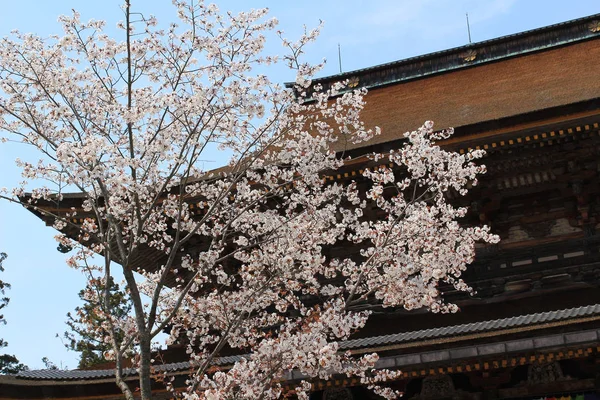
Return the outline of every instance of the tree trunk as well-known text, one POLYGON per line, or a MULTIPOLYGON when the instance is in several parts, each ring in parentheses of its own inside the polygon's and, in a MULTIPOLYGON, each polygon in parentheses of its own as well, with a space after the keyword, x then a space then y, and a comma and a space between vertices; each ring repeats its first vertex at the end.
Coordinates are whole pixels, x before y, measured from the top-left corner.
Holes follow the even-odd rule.
POLYGON ((145 332, 140 339, 140 354, 139 377, 140 392, 142 400, 149 400, 152 398, 151 377, 151 345, 149 335, 145 332))

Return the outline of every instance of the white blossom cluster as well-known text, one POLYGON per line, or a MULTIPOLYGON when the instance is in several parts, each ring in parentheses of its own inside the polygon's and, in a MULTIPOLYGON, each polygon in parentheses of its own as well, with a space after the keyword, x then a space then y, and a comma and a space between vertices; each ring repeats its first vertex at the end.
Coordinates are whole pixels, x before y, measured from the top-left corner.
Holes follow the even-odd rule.
POLYGON ((463 227, 456 221, 467 213, 446 201, 449 189, 463 195, 485 169, 472 161, 483 156, 482 150, 459 155, 435 145, 452 132, 434 132, 432 122, 404 136, 405 142, 397 152, 372 155, 371 163, 384 160, 386 167, 372 167, 352 182, 330 182, 323 178, 351 161, 337 157, 330 145, 339 140, 366 142, 379 130, 366 128, 360 118, 366 90, 349 90, 343 82, 324 89, 310 81, 319 68, 299 61, 305 45, 317 38, 318 30, 308 31, 295 43, 285 40, 266 10, 221 14, 216 6, 201 2, 174 1, 181 21, 162 30, 154 17, 140 17, 124 5, 123 42, 106 36, 103 21, 82 22, 78 13, 60 19, 65 34, 47 39, 17 32, 0 42, 0 129, 5 140, 18 140, 37 149, 43 156, 38 163, 19 161, 24 181, 22 186, 0 194, 5 200, 21 202, 53 218, 61 245, 75 248, 67 263, 100 282, 108 282, 116 268, 122 271, 134 314, 123 318, 114 317, 102 292, 89 292, 104 306, 102 327, 90 325, 90 331, 112 344, 118 384, 128 398, 134 396, 121 377, 124 359, 137 353, 141 397, 150 399, 151 342, 164 328, 170 331, 169 343, 185 343, 193 368, 182 397, 192 399, 277 399, 291 394, 283 388, 291 370, 307 377, 294 389, 298 398, 307 398, 311 381, 341 374, 360 377, 363 383, 389 399, 399 394, 379 384, 398 375, 398 371, 374 371, 377 355, 357 357, 339 351, 339 343, 366 325, 370 305, 454 312, 457 306, 445 303, 437 287, 441 281, 469 291, 460 275, 474 258, 476 242, 497 242, 487 227, 463 227), (297 73, 294 89, 286 89, 259 72, 282 63, 297 73), (209 172, 203 167, 207 152, 217 146, 233 155, 225 168, 209 172), (270 33, 280 37, 288 53, 283 58, 265 54, 265 40, 270 33), (249 355, 230 367, 219 367, 214 359, 224 353, 249 355), (61 207, 65 191, 79 192, 80 207, 61 207), (89 259, 95 253, 104 256, 103 264, 94 265, 89 259), (50 182, 25 195, 30 183, 50 182))

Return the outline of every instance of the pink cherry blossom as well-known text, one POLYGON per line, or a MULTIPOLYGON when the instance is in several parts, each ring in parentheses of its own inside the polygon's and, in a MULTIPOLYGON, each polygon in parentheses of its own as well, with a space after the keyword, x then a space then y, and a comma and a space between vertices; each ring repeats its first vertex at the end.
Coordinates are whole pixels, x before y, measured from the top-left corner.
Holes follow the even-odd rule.
POLYGON ((122 272, 134 314, 120 318, 111 311, 107 291, 91 291, 85 295, 96 301, 105 321, 99 326, 91 324, 88 330, 113 347, 109 355, 116 363, 116 382, 129 400, 134 395, 123 379, 123 364, 127 358, 137 359, 141 397, 151 399, 153 340, 169 327, 168 343, 184 343, 193 369, 181 397, 192 399, 278 399, 286 395, 283 383, 292 371, 305 377, 294 389, 298 398, 307 398, 312 379, 328 379, 339 374, 355 376, 386 399, 399 395, 384 384, 400 372, 375 370, 376 354, 357 357, 339 351, 339 344, 366 325, 372 306, 454 312, 458 307, 444 302, 437 285, 445 281, 459 290, 470 291, 460 275, 474 259, 476 242, 497 242, 487 227, 464 227, 457 222, 467 211, 448 202, 448 190, 464 194, 486 168, 474 162, 485 154, 476 150, 460 156, 436 145, 453 131, 435 132, 431 122, 403 136, 405 140, 395 152, 368 155, 382 166, 367 169, 357 179, 333 182, 324 178, 350 161, 337 156, 331 145, 341 139, 357 143, 369 141, 380 130, 363 125, 360 114, 365 105, 366 89, 350 90, 343 81, 326 88, 311 84, 321 65, 308 65, 300 59, 306 45, 316 39, 319 29, 308 30, 296 41, 286 40, 264 9, 232 14, 200 1, 173 1, 181 19, 164 30, 152 16, 132 19, 129 2, 125 2, 122 40, 106 36, 103 21, 82 22, 78 13, 60 18, 64 35, 46 39, 18 32, 0 42, 0 129, 5 139, 33 146, 40 153, 40 162, 18 161, 24 180, 20 187, 0 193, 1 198, 31 207, 52 221, 60 244, 74 249, 67 263, 98 282, 109 282, 116 269, 122 272), (215 146, 232 155, 225 169, 207 171, 203 160, 215 146), (295 73, 295 86, 290 89, 270 80, 265 71, 282 65, 295 73), (224 348, 245 356, 228 368, 217 365, 215 360, 224 348), (282 42, 287 53, 281 56, 266 53, 265 43, 269 35, 282 42), (65 206, 66 192, 78 192, 78 207, 65 206), (357 252, 331 250, 354 247, 357 252))

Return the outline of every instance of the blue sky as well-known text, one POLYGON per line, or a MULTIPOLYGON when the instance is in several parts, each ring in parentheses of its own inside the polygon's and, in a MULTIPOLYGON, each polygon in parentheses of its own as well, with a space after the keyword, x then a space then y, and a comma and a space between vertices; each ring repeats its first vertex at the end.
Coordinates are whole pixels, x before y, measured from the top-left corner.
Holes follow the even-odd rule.
MULTIPOLYGON (((277 0, 226 0, 217 3, 221 9, 238 11, 251 8, 270 7, 272 16, 279 18, 281 28, 293 39, 305 24, 309 27, 317 26, 319 19, 326 21, 319 42, 308 48, 308 58, 315 61, 325 58, 329 61, 322 75, 338 74, 338 42, 341 46, 343 71, 348 71, 462 45, 469 43, 464 13, 469 12, 472 40, 476 42, 540 27, 600 12, 600 3, 596 0, 354 0, 309 0, 299 1, 277 0)), ((78 292, 85 284, 80 273, 67 267, 64 262, 65 256, 56 250, 55 231, 18 206, 0 202, 0 250, 9 254, 4 264, 6 271, 0 277, 14 286, 9 293, 11 302, 4 312, 9 324, 0 327, 0 336, 10 342, 6 352, 13 353, 32 368, 42 368, 41 358, 46 356, 58 365, 74 368, 77 363, 77 354, 66 350, 55 334, 65 332, 65 315, 78 304, 78 292)), ((82 0, 22 0, 18 2, 1 0, 2 11, 0 15, 0 37, 7 36, 13 29, 45 35, 61 32, 56 18, 77 8, 83 19, 105 19, 111 27, 122 18, 119 0, 90 1, 82 0)), ((25 151, 21 146, 0 145, 0 187, 13 187, 20 179, 14 166, 14 159, 25 151)), ((133 6, 147 14, 155 14, 160 21, 169 22, 176 18, 170 0, 132 0, 133 6)), ((289 81, 292 76, 272 76, 274 80, 289 81)))

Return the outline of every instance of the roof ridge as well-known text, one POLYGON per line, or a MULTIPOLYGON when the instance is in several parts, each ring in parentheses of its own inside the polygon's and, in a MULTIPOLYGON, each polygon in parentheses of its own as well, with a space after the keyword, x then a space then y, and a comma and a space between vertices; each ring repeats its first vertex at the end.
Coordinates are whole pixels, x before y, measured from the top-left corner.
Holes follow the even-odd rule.
MULTIPOLYGON (((384 69, 404 64, 409 64, 413 62, 459 52, 478 48, 499 43, 518 38, 530 36, 548 31, 552 31, 573 25, 574 26, 586 22, 590 23, 600 18, 600 13, 590 15, 553 24, 523 31, 505 35, 468 44, 405 58, 392 61, 372 66, 317 78, 312 80, 313 83, 320 83, 328 81, 338 81, 356 76, 361 74, 384 69)), ((552 47, 566 44, 557 40, 552 47)), ((585 39, 594 34, 596 32, 591 32, 593 34, 580 39, 585 39)), ((291 82, 285 85, 294 86, 291 82)))

